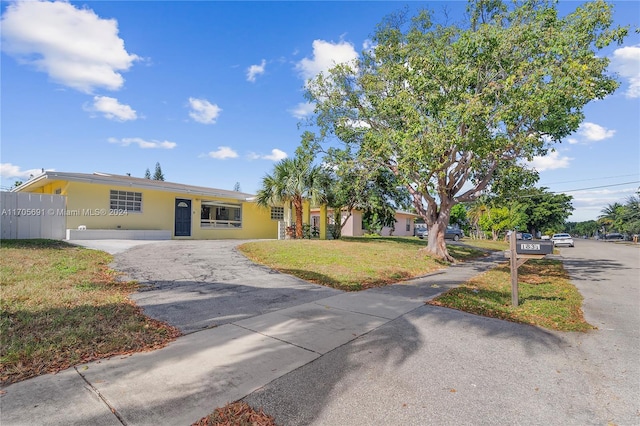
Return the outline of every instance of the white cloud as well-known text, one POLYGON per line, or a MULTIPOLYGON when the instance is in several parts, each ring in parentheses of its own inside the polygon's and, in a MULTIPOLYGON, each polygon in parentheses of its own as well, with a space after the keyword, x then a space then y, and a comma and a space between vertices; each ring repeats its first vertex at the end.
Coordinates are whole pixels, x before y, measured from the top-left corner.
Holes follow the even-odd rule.
POLYGON ((576 209, 572 215, 572 220, 581 221, 595 219, 600 215, 605 207, 616 202, 624 202, 625 199, 636 194, 637 187, 629 187, 620 189, 601 189, 574 191, 567 193, 573 196, 572 205, 576 209), (573 217, 578 215, 578 218, 573 217))
POLYGON ((629 86, 625 93, 628 98, 636 98, 640 97, 640 45, 636 45, 634 46, 628 46, 616 49, 613 54, 611 65, 614 70, 620 74, 623 78, 627 79, 629 86))
POLYGON ((46 72, 53 81, 88 94, 98 87, 116 91, 122 87, 124 80, 120 72, 128 70, 139 57, 126 51, 123 40, 119 38, 117 21, 113 19, 102 19, 88 8, 78 9, 66 2, 32 1, 18 1, 9 5, 2 17, 2 50, 23 63, 35 66, 39 71, 46 72))
POLYGON ((573 138, 568 138, 567 141, 569 144, 577 144, 580 142, 577 139, 573 138))
POLYGON ((255 82, 256 78, 257 75, 261 75, 265 73, 266 60, 263 59, 260 65, 251 65, 247 70, 247 81, 251 82, 255 82))
POLYGON ((107 119, 118 121, 136 120, 138 118, 136 111, 132 109, 129 105, 120 104, 116 98, 101 96, 95 96, 94 99, 93 105, 89 107, 85 107, 85 110, 102 113, 107 119))
POLYGON ((356 129, 367 129, 371 128, 371 125, 367 122, 363 120, 357 120, 347 119, 345 123, 345 127, 350 127, 356 129))
POLYGON ((631 186, 630 187, 622 188, 610 189, 606 188, 586 189, 584 190, 572 191, 577 197, 579 196, 584 199, 590 199, 586 196, 596 197, 600 197, 604 196, 619 199, 623 198, 627 195, 634 195, 639 188, 631 186))
POLYGON ((296 64, 296 69, 305 82, 319 74, 321 72, 325 72, 336 65, 354 60, 359 56, 351 43, 343 41, 337 43, 333 43, 322 40, 314 40, 312 45, 313 47, 313 58, 304 58, 296 64))
POLYGON ((284 151, 277 149, 272 149, 271 153, 270 155, 266 155, 262 157, 264 159, 274 161, 279 161, 288 157, 288 155, 284 151))
POLYGON ((256 160, 260 159, 274 161, 279 161, 288 157, 288 153, 276 148, 271 150, 271 154, 263 155, 251 152, 247 155, 250 160, 256 160))
POLYGON ((219 115, 222 110, 218 105, 212 104, 206 99, 189 98, 189 104, 192 110, 189 114, 190 117, 196 121, 203 124, 215 124, 217 119, 219 115))
POLYGON ((311 103, 299 103, 295 108, 288 110, 295 118, 299 119, 303 119, 313 114, 315 108, 315 104, 311 103))
MULTIPOLYGON (((18 166, 11 163, 0 163, 0 177, 7 179, 9 178, 24 179, 28 179, 32 176, 40 175, 44 171, 41 169, 33 169, 23 170, 18 166)), ((47 169, 48 171, 52 171, 54 169, 47 169)))
POLYGON ((178 145, 174 142, 164 141, 158 141, 154 140, 148 141, 141 138, 124 138, 120 139, 112 138, 107 139, 110 143, 119 144, 122 146, 129 146, 133 144, 138 144, 139 148, 146 149, 153 149, 157 148, 164 149, 173 149, 178 145))
POLYGON ((607 129, 595 123, 586 122, 581 124, 578 130, 578 134, 584 137, 588 141, 599 141, 613 137, 616 131, 607 129))
POLYGON ((560 157, 559 151, 551 151, 545 156, 536 156, 529 164, 539 172, 547 170, 551 170, 569 167, 569 164, 572 158, 564 156, 565 157, 560 157))
POLYGON ((207 155, 212 158, 224 160, 224 159, 233 158, 237 158, 238 156, 237 152, 235 151, 231 148, 227 146, 219 146, 217 150, 209 152, 207 155))

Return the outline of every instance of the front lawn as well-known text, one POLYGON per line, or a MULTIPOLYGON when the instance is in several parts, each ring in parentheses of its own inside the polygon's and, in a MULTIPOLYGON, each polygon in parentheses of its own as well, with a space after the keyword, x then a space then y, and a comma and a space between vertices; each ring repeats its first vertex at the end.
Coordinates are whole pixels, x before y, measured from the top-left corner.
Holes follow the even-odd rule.
MULTIPOLYGON (((428 256, 420 249, 426 247, 426 241, 411 237, 344 237, 339 240, 298 240, 262 241, 245 243, 238 249, 253 261, 284 273, 290 274, 305 280, 344 290, 352 291, 381 286, 421 276, 446 267, 447 264, 428 256)), ((483 256, 483 252, 472 247, 452 245, 448 247, 451 255, 459 261, 483 256)))
POLYGON ((530 260, 518 269, 519 307, 512 307, 510 269, 508 264, 493 269, 484 273, 428 302, 429 304, 451 308, 471 313, 515 322, 524 323, 561 331, 587 331, 594 328, 585 321, 581 308, 583 299, 576 287, 572 285, 569 278, 560 261, 550 259, 530 260))
POLYGON ((59 241, 41 240, 2 240, 0 250, 0 383, 7 384, 43 374, 62 370, 76 364, 114 355, 160 348, 180 334, 177 329, 144 316, 139 308, 127 298, 136 288, 136 283, 116 281, 116 275, 107 266, 113 258, 106 253, 77 247, 59 241))
POLYGON ((501 240, 477 239, 466 238, 462 240, 461 239, 461 243, 482 249, 492 251, 503 251, 509 249, 509 242, 501 240))

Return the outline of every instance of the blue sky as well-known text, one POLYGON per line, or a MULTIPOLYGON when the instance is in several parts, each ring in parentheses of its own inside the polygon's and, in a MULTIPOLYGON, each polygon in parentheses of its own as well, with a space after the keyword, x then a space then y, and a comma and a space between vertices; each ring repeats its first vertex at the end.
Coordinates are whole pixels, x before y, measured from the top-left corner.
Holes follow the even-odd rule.
MULTIPOLYGON (((297 125, 310 111, 303 98, 305 80, 337 62, 353 59, 366 45, 377 23, 387 14, 403 8, 404 2, 153 2, 99 1, 77 2, 8 2, 2 1, 1 112, 1 185, 5 188, 44 169, 69 172, 129 174, 141 177, 159 161, 167 181, 229 189, 238 181, 243 192, 254 193, 275 162, 294 153, 304 129, 297 125)), ((574 196, 575 211, 570 220, 594 220, 605 205, 632 196, 640 185, 640 35, 632 31, 640 26, 640 2, 615 2, 615 22, 633 29, 623 45, 610 47, 603 53, 612 59, 611 72, 617 72, 622 86, 615 94, 587 106, 584 125, 546 157, 538 159, 531 165, 541 172, 539 185, 574 196)), ((437 12, 446 7, 454 20, 461 19, 465 2, 415 2, 406 3, 411 10, 426 7, 437 12)), ((559 4, 563 13, 572 10, 581 3, 564 1, 559 4)))

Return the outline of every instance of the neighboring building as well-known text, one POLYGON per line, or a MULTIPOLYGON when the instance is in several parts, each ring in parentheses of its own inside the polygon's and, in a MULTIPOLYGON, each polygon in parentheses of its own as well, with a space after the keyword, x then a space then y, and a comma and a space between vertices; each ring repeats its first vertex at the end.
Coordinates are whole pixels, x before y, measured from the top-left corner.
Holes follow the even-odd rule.
MULTIPOLYGON (((414 236, 414 222, 418 215, 409 212, 397 211, 395 215, 396 221, 394 228, 384 227, 381 232, 382 236, 414 236)), ((353 210, 350 216, 347 211, 343 211, 341 221, 344 223, 341 232, 341 236, 363 236, 366 232, 363 223, 363 212, 358 210, 353 210)), ((317 209, 311 209, 311 225, 318 228, 320 221, 320 211, 317 209)), ((333 225, 333 211, 328 208, 327 215, 330 222, 333 225)))
POLYGON ((278 220, 282 220, 285 211, 282 207, 262 208, 253 201, 253 195, 239 192, 102 173, 87 174, 55 172, 48 171, 31 179, 11 191, 44 194, 56 194, 66 196, 66 209, 48 213, 66 216, 67 239, 105 238, 174 239, 274 239, 278 237, 278 220))
POLYGON ((381 234, 383 236, 414 236, 414 227, 415 219, 419 217, 418 215, 413 213, 402 211, 396 211, 395 218, 395 224, 393 228, 385 227, 382 229, 381 234))

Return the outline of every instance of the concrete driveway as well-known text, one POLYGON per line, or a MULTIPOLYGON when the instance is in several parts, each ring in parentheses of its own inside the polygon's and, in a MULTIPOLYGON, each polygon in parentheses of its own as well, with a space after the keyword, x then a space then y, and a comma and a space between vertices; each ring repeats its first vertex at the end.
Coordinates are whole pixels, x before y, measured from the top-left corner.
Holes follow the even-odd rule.
POLYGON ((136 246, 115 254, 113 268, 126 274, 124 278, 138 281, 141 285, 140 291, 132 295, 132 299, 150 316, 177 326, 184 334, 228 323, 339 294, 341 291, 309 283, 255 264, 246 259, 235 247, 243 242, 237 240, 185 241, 171 240, 136 246))

